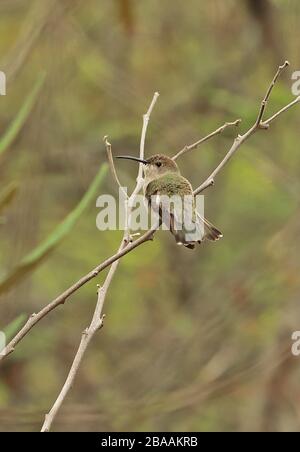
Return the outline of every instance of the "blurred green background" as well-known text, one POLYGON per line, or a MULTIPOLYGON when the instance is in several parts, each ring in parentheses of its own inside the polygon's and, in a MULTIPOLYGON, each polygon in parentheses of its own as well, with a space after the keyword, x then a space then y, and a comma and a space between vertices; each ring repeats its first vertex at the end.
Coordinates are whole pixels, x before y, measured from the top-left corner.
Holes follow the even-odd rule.
MULTIPOLYGON (((0 213, 0 279, 2 283, 28 254, 46 239, 80 202, 106 158, 102 137, 108 133, 115 154, 137 154, 143 114, 156 90, 161 93, 148 127, 146 155, 161 152, 171 155, 225 123, 242 117, 241 131, 245 131, 255 120, 261 99, 279 64, 288 59, 292 64, 273 91, 267 117, 294 98, 291 92, 291 72, 300 69, 299 25, 300 3, 296 0, 216 0, 208 1, 60 0, 0 0, 0 69, 7 74, 7 95, 0 98, 0 192, 7 200, 0 213)), ((89 431, 191 431, 300 430, 300 359, 291 356, 291 332, 300 329, 299 231, 300 221, 299 198, 299 106, 277 120, 268 131, 253 136, 218 177, 215 187, 206 192, 206 216, 222 230, 225 236, 218 244, 206 243, 193 252, 176 246, 172 235, 159 231, 153 243, 146 243, 122 260, 105 302, 106 325, 91 344, 74 385, 54 425, 54 430, 89 431)), ((103 282, 103 273, 37 325, 0 367, 0 431, 37 431, 45 413, 49 410, 65 379, 84 328, 89 324, 96 300, 96 283, 103 282)), ((22 268, 9 286, 3 289, 0 300, 0 330, 39 309, 116 250, 123 232, 101 232, 96 229, 96 197, 102 193, 117 193, 115 184, 108 172, 85 208, 58 243, 21 280, 22 268)), ((177 161, 183 173, 196 187, 209 175, 231 144, 237 130, 231 129, 177 161)), ((136 166, 116 163, 122 183, 134 187, 136 166)))

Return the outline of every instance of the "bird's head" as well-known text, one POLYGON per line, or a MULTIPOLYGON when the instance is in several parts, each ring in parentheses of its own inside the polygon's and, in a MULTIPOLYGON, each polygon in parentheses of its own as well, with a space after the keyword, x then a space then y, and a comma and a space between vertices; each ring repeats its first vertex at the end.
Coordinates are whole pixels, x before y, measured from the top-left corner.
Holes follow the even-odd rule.
POLYGON ((129 156, 118 156, 117 158, 127 159, 143 163, 144 167, 144 172, 145 178, 148 182, 161 176, 167 173, 172 172, 179 173, 179 169, 177 165, 174 160, 167 156, 162 154, 156 154, 146 159, 140 159, 135 157, 129 156))

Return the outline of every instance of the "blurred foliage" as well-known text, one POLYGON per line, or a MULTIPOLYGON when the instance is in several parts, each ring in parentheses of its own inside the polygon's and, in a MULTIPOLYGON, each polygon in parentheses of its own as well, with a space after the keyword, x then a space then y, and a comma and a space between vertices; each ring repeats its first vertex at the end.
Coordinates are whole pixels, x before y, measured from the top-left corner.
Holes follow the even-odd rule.
POLYGON ((26 319, 26 315, 25 314, 21 314, 17 317, 6 326, 3 330, 6 336, 6 339, 9 340, 16 334, 23 325, 24 324, 26 319))
MULTIPOLYGON (((222 0, 181 2, 172 0, 144 2, 113 0, 73 0, 10 0, 0 2, 0 67, 8 76, 7 96, 0 98, 0 137, 12 129, 0 162, 1 191, 13 180, 19 187, 12 202, 1 213, 0 279, 42 242, 82 198, 106 156, 100 138, 108 133, 115 154, 137 153, 142 119, 155 90, 161 94, 150 121, 146 143, 146 153, 164 152, 170 155, 225 123, 242 117, 241 132, 254 122, 263 95, 278 65, 288 58, 291 66, 274 90, 266 115, 270 115, 291 100, 291 71, 299 69, 299 33, 300 3, 295 0, 222 0), (29 103, 30 92, 43 72, 47 75, 34 102, 29 103)), ((206 243, 193 252, 177 247, 171 235, 161 231, 152 243, 148 243, 123 258, 107 297, 105 327, 91 345, 74 386, 54 426, 55 430, 145 430, 192 431, 299 430, 299 361, 290 354, 291 334, 300 327, 299 233, 299 106, 283 116, 267 130, 251 138, 219 176, 214 187, 206 192, 206 214, 225 234, 217 244, 206 243)), ((26 338, 1 367, 0 392, 0 430, 37 430, 66 376, 83 329, 88 325, 96 300, 96 282, 103 282, 102 274, 41 323, 26 338)), ((59 245, 28 277, 0 298, 0 325, 2 329, 21 313, 34 313, 119 247, 121 232, 99 232, 95 226, 97 210, 94 202, 64 236, 59 245)), ((218 163, 231 144, 236 130, 229 130, 178 161, 183 174, 198 186, 218 163)), ((117 164, 121 182, 132 188, 136 179, 135 166, 117 164)), ((106 178, 99 191, 116 194, 117 188, 111 178, 106 178)))
POLYGON ((11 183, 3 189, 2 190, 0 193, 0 212, 10 205, 9 204, 13 201, 13 200, 17 192, 18 187, 16 183, 11 183))
POLYGON ((45 239, 25 256, 9 273, 3 280, 0 280, 0 294, 1 294, 7 291, 12 287, 20 283, 28 273, 33 271, 59 244, 71 231, 75 223, 82 215, 92 200, 94 200, 107 169, 107 165, 103 164, 95 178, 79 203, 74 209, 45 239))
POLYGON ((11 144, 16 137, 26 121, 33 107, 38 95, 41 88, 42 88, 44 81, 45 77, 44 75, 39 77, 33 89, 25 100, 22 106, 17 114, 8 128, 7 132, 4 133, 0 141, 0 156, 7 150, 9 149, 11 144))

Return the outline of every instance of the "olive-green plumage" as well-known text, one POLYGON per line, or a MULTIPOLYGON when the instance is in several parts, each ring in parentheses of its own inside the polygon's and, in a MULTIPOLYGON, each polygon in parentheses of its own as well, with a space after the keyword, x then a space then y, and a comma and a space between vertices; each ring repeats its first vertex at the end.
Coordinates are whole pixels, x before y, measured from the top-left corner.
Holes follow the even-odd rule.
POLYGON ((192 195, 192 188, 190 183, 184 177, 177 173, 169 172, 155 179, 148 183, 146 187, 146 197, 153 195, 158 192, 162 192, 163 191, 165 195, 171 196, 178 195, 182 196, 187 195, 192 195))
POLYGON ((162 154, 157 154, 144 161, 137 158, 129 156, 120 156, 123 158, 140 161, 144 164, 144 193, 149 205, 153 208, 159 209, 159 214, 162 221, 164 217, 163 213, 167 210, 170 218, 170 231, 174 236, 177 243, 192 249, 195 247, 195 243, 200 243, 205 238, 214 241, 219 239, 223 235, 217 229, 197 212, 195 208, 195 201, 192 187, 188 180, 181 176, 179 169, 174 160, 162 154), (165 197, 176 197, 180 201, 171 204, 161 200, 165 197), (182 205, 184 213, 187 217, 182 216, 182 205), (181 220, 178 219, 180 215, 181 220))

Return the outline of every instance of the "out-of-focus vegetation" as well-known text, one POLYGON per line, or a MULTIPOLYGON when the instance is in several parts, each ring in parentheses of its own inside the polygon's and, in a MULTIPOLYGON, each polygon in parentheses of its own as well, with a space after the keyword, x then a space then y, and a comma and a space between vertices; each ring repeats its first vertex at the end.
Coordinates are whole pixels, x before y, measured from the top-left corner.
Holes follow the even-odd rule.
MULTIPOLYGON (((290 59, 293 70, 300 69, 299 37, 300 3, 295 0, 157 1, 140 2, 132 1, 3 0, 0 4, 0 69, 8 75, 7 96, 0 96, 0 244, 0 281, 8 274, 59 225, 83 197, 106 157, 100 138, 108 133, 115 153, 137 153, 142 116, 155 90, 161 94, 150 121, 146 145, 147 153, 163 152, 170 155, 226 122, 242 117, 241 131, 246 129, 253 121, 266 88, 279 63, 290 59)), ((224 233, 224 238, 216 244, 207 243, 193 252, 176 246, 172 237, 164 232, 123 259, 106 299, 106 325, 90 347, 73 389, 55 423, 56 430, 298 430, 300 426, 299 398, 300 360, 290 355, 291 333, 300 329, 299 230, 299 107, 295 108, 279 119, 268 131, 259 133, 248 141, 217 179, 216 186, 206 193, 206 214, 224 233)), ((0 368, 0 430, 37 430, 63 383, 83 330, 88 325, 96 300, 95 280, 36 326, 0 368)), ((99 232, 95 225, 97 210, 93 200, 48 258, 0 298, 0 329, 14 328, 25 319, 19 315, 34 313, 117 248, 122 232, 99 232)), ((201 183, 229 148, 235 132, 231 129, 178 161, 183 174, 195 185, 201 183)), ((276 86, 267 112, 271 113, 292 100, 290 72, 276 86)), ((135 165, 117 165, 122 183, 134 186, 135 165)), ((107 176, 98 192, 117 193, 115 183, 107 176)))
MULTIPOLYGON (((107 169, 107 165, 103 164, 90 186, 78 204, 71 213, 69 213, 66 217, 46 238, 25 256, 15 266, 0 282, 0 294, 5 293, 15 285, 18 284, 42 262, 60 243, 65 237, 71 233, 73 227, 78 219, 82 216, 92 200, 94 200, 107 169)), ((3 199, 9 199, 8 195, 3 199)), ((11 200, 12 197, 7 189, 11 200)))

